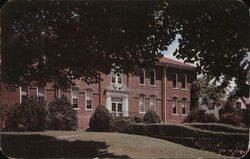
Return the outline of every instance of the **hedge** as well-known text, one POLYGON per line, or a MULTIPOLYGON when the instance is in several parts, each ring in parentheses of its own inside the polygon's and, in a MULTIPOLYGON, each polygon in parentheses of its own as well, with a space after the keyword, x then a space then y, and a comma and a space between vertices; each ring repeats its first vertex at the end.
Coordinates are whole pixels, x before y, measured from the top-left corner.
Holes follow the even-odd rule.
POLYGON ((188 123, 184 124, 192 127, 199 128, 203 130, 215 131, 219 132, 223 132, 238 133, 249 133, 249 129, 248 128, 236 127, 232 125, 225 124, 213 123, 188 123))
POLYGON ((214 132, 206 130, 202 130, 197 128, 191 127, 187 125, 175 124, 131 124, 126 130, 125 132, 128 133, 132 134, 145 135, 158 138, 171 140, 174 141, 180 140, 190 145, 199 147, 203 149, 213 150, 214 151, 218 151, 223 149, 240 150, 246 150, 248 145, 248 134, 242 133, 232 133, 218 132, 214 132))

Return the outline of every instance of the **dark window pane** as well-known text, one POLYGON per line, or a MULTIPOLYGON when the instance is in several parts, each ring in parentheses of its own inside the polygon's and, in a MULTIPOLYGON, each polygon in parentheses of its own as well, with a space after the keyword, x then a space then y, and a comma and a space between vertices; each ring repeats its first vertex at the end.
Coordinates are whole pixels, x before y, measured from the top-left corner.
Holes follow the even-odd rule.
POLYGON ((112 111, 116 111, 116 103, 112 103, 112 111))
POLYGON ((173 74, 173 88, 177 88, 177 75, 175 74, 173 74))
POLYGON ((186 114, 186 108, 184 107, 182 107, 182 114, 186 114))
POLYGON ((181 81, 182 85, 182 89, 186 89, 186 76, 184 75, 182 75, 181 81))
POLYGON ((73 99, 73 106, 74 108, 78 108, 78 99, 73 99))
POLYGON ((122 81, 121 77, 118 77, 118 83, 121 84, 122 82, 122 81))
POLYGON ((87 109, 92 109, 92 101, 91 100, 87 100, 87 109))
POLYGON ((122 104, 120 103, 118 103, 118 111, 122 111, 122 104))
POLYGON ((144 69, 140 69, 139 71, 140 83, 140 84, 144 84, 144 78, 145 74, 144 69))
POLYGON ((115 76, 112 76, 112 83, 115 83, 115 76))

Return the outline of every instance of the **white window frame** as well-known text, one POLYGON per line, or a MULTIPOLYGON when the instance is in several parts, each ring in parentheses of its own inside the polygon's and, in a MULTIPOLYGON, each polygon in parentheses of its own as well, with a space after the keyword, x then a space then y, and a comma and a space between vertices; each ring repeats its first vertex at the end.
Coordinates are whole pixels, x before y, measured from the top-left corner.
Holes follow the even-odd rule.
MULTIPOLYGON (((42 87, 44 91, 43 97, 45 101, 46 99, 46 88, 44 87, 42 87)), ((36 87, 36 93, 38 99, 39 97, 39 87, 36 87)))
POLYGON ((85 110, 93 110, 93 90, 89 88, 85 89, 85 110), (87 99, 88 101, 87 96, 87 92, 91 92, 91 97, 90 95, 91 103, 91 109, 87 108, 87 99))
POLYGON ((123 83, 123 73, 121 72, 117 72, 116 74, 114 69, 112 69, 110 75, 111 73, 111 84, 120 85, 124 84, 123 83), (121 83, 118 83, 118 77, 119 79, 118 75, 119 74, 121 79, 121 83), (115 82, 112 81, 112 77, 116 78, 115 79, 115 82))
POLYGON ((181 81, 181 89, 183 90, 187 90, 187 75, 185 74, 181 75, 183 76, 185 81, 184 80, 185 84, 185 88, 182 88, 182 82, 184 81, 181 81))
POLYGON ((173 89, 178 89, 178 74, 177 73, 173 73, 174 76, 175 74, 175 79, 174 79, 176 82, 176 87, 174 87, 173 83, 175 82, 173 81, 172 80, 172 85, 173 89))
MULTIPOLYGON (((20 86, 19 89, 19 94, 20 96, 19 95, 20 99, 20 103, 22 103, 22 86, 20 86)), ((27 87, 27 97, 29 97, 29 85, 27 85, 28 89, 27 87)))
POLYGON ((151 69, 149 74, 150 76, 150 86, 155 86, 156 86, 156 73, 155 69, 151 69), (151 72, 155 73, 154 74, 153 81, 154 84, 152 85, 151 82, 151 72))
POLYGON ((73 105, 73 89, 78 89, 78 95, 77 93, 78 99, 78 107, 76 108, 72 107, 74 108, 72 109, 79 110, 80 110, 79 103, 80 98, 79 100, 80 96, 80 91, 79 87, 72 87, 71 90, 71 103, 73 107, 73 105))
POLYGON ((182 104, 181 109, 182 107, 181 111, 182 115, 186 115, 187 113, 187 105, 188 103, 187 98, 183 97, 182 100, 182 104), (185 107, 185 113, 183 113, 183 107, 185 107), (183 101, 185 101, 185 105, 184 106, 183 101))
POLYGON ((150 109, 152 109, 153 111, 155 111, 155 112, 157 111, 157 98, 156 95, 152 95, 150 96, 150 109), (152 107, 154 107, 152 108, 152 107), (154 108, 154 109, 153 109, 154 108))
POLYGON ((55 90, 56 92, 57 97, 55 97, 60 99, 61 97, 61 89, 57 89, 55 90))
POLYGON ((178 115, 178 97, 174 96, 172 99, 172 115, 178 115), (175 108, 173 107, 176 107, 176 113, 174 113, 173 109, 175 108), (176 103, 175 101, 176 98, 176 103), (177 105, 175 105, 175 104, 176 104, 177 105))
POLYGON ((139 85, 145 85, 145 69, 143 68, 139 68, 139 85), (143 75, 143 83, 141 83, 141 76, 140 72, 142 69, 143 75))
POLYGON ((145 98, 145 94, 140 94, 139 97, 139 113, 145 113, 145 104, 146 106, 145 101, 146 103, 145 98), (142 103, 143 105, 144 110, 142 111, 141 112, 141 107, 142 103), (142 102, 141 100, 142 98, 142 102))

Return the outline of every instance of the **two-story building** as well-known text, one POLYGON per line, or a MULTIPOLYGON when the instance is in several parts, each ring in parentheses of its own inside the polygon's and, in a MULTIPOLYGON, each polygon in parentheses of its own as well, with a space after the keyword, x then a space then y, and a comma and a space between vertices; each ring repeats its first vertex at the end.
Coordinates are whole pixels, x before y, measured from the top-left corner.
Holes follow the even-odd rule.
POLYGON ((50 102, 54 99, 63 95, 67 97, 71 102, 75 110, 77 111, 79 127, 82 129, 88 128, 89 120, 95 109, 100 104, 105 105, 112 114, 116 116, 123 116, 128 117, 139 116, 143 116, 147 110, 152 109, 157 112, 162 122, 167 123, 181 123, 189 111, 190 103, 190 87, 192 82, 195 78, 194 70, 194 66, 163 57, 159 61, 154 68, 140 68, 136 67, 132 76, 128 76, 124 74, 111 71, 110 75, 102 75, 103 80, 98 83, 89 85, 82 81, 76 81, 76 85, 70 89, 63 91, 54 89, 51 83, 48 83, 46 87, 41 87, 21 86, 13 91, 7 89, 2 85, 1 89, 2 99, 1 103, 11 105, 22 101, 30 96, 38 96, 44 98, 48 104, 50 102))

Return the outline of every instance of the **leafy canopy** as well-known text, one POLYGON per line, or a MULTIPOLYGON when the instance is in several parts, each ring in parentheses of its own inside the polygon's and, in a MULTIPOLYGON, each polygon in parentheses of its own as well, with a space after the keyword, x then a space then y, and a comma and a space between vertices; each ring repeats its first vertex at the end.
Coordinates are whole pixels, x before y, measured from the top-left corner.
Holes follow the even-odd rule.
POLYGON ((227 85, 229 80, 235 77, 238 85, 244 86, 246 79, 246 70, 247 62, 241 64, 246 55, 249 24, 249 14, 248 7, 240 1, 232 0, 201 0, 197 1, 179 0, 153 1, 61 1, 57 0, 45 1, 28 1, 23 0, 9 2, 3 7, 1 16, 2 42, 2 69, 3 81, 9 84, 21 84, 25 83, 44 84, 48 82, 55 82, 58 87, 70 87, 75 79, 80 79, 89 83, 94 83, 100 81, 100 73, 109 73, 111 68, 117 68, 128 74, 132 72, 135 65, 144 66, 153 64, 162 56, 161 51, 166 50, 174 39, 177 33, 181 34, 180 44, 175 53, 177 57, 191 63, 198 61, 197 73, 209 74, 218 80, 222 75, 224 79, 223 86, 227 85))

